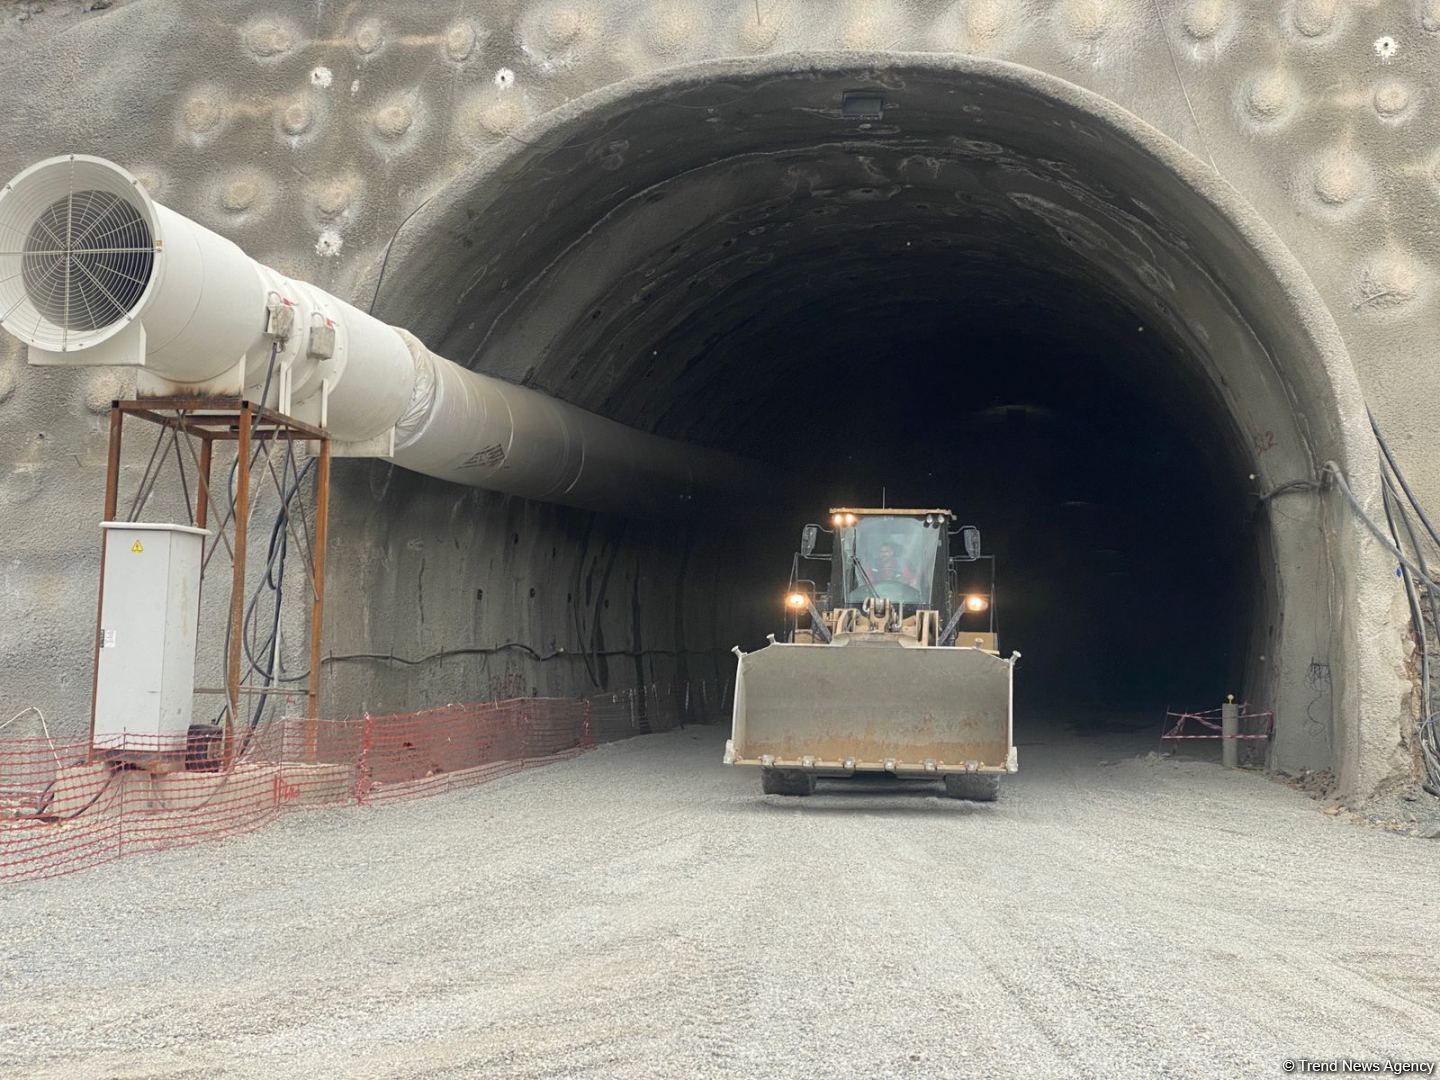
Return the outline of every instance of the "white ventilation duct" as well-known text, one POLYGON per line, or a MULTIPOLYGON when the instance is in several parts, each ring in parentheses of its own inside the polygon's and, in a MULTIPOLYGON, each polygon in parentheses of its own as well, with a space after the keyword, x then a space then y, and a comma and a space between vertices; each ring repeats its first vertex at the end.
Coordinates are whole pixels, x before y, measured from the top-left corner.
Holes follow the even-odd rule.
POLYGON ((474 372, 432 354, 417 339, 304 282, 296 282, 253 260, 233 243, 153 201, 135 176, 103 158, 71 154, 38 162, 0 189, 0 325, 27 344, 32 365, 135 365, 142 396, 181 394, 243 396, 329 428, 340 454, 383 456, 417 472, 529 498, 620 512, 664 512, 708 490, 740 490, 753 481, 752 466, 726 455, 648 435, 529 389, 474 372))

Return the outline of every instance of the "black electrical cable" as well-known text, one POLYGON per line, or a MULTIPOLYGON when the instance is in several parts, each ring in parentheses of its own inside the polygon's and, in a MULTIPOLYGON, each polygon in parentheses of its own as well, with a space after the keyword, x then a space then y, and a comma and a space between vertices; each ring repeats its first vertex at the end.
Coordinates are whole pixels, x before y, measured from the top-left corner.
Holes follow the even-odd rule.
POLYGON ((408 666, 418 666, 450 656, 473 655, 492 655, 508 651, 520 651, 541 662, 563 657, 608 656, 642 657, 652 655, 671 656, 717 654, 730 651, 722 648, 681 650, 654 648, 650 649, 570 650, 560 648, 543 654, 527 644, 516 642, 508 642, 494 646, 478 646, 441 650, 420 658, 413 658, 381 653, 331 654, 321 659, 322 664, 339 662, 368 661, 392 662, 408 666))
MULTIPOLYGON (((597 688, 601 686, 601 681, 595 667, 594 659, 587 650, 582 650, 581 654, 585 664, 586 672, 592 686, 597 688)), ((577 602, 570 605, 573 625, 577 638, 583 640, 585 636, 581 618, 581 605, 577 602)), ((589 534, 587 526, 586 540, 588 544, 589 534)), ((593 643, 593 631, 591 637, 593 643)))
POLYGON ((1305 479, 1289 481, 1281 484, 1270 491, 1259 495, 1258 500, 1262 505, 1278 497, 1293 493, 1317 491, 1321 486, 1320 481, 1305 479))
MULTIPOLYGON (((1417 640, 1421 653, 1423 677, 1422 684, 1423 711, 1419 732, 1422 754, 1426 767, 1426 778, 1422 785, 1429 794, 1440 796, 1440 718, 1433 709, 1433 670, 1428 632, 1423 619, 1419 612, 1417 602, 1411 617, 1416 619, 1417 640)), ((1426 589, 1425 594, 1433 626, 1440 626, 1440 614, 1437 610, 1437 599, 1433 590, 1426 589)), ((1413 527, 1402 509, 1401 517, 1421 565, 1425 565, 1424 558, 1418 547, 1413 527)))
POLYGON ((241 644, 251 671, 266 681, 264 687, 259 691, 253 713, 236 757, 243 757, 258 727, 271 697, 276 691, 276 682, 295 681, 302 676, 285 679, 276 676, 279 663, 279 630, 282 607, 285 563, 288 550, 290 504, 297 495, 314 462, 312 457, 302 469, 294 471, 294 480, 281 490, 281 500, 272 525, 264 576, 249 600, 242 625, 241 644), (274 607, 270 635, 260 649, 269 653, 267 668, 262 669, 257 662, 249 640, 250 629, 259 598, 267 587, 272 593, 274 607))
MULTIPOLYGON (((1422 694, 1426 699, 1424 711, 1429 713, 1430 665, 1426 631, 1420 608, 1414 581, 1409 569, 1402 564, 1400 570, 1420 654, 1422 694)), ((1393 491, 1387 481, 1382 500, 1386 518, 1392 537, 1398 546, 1400 541, 1392 510, 1393 491)), ((1409 532, 1413 543, 1413 530, 1409 532)))
MULTIPOLYGON (((222 533, 235 511, 238 471, 241 466, 237 443, 237 455, 230 468, 227 488, 229 497, 227 513, 217 528, 222 533)), ((260 402, 261 409, 265 408, 277 361, 280 343, 278 339, 272 343, 270 356, 260 402)), ((255 440, 262 418, 258 412, 253 415, 250 435, 252 442, 256 443, 246 467, 253 468, 263 447, 255 440)), ((232 627, 228 617, 225 621, 224 645, 221 656, 229 656, 232 627)), ((216 724, 220 723, 233 705, 238 712, 238 702, 231 703, 227 697, 216 718, 216 724)), ((212 547, 210 555, 206 555, 202 561, 201 571, 203 575, 211 557, 219 544, 212 547)), ((238 558, 240 553, 232 552, 232 557, 238 558)), ((242 626, 242 645, 244 641, 244 631, 242 626)))
MULTIPOLYGON (((1392 541, 1366 512, 1346 480, 1341 468, 1332 461, 1326 461, 1321 470, 1330 476, 1364 525, 1395 559, 1400 560, 1401 572, 1408 572, 1426 587, 1426 592, 1432 595, 1440 590, 1428 572, 1428 567, 1411 560, 1396 541, 1392 541)), ((1420 751, 1426 773, 1425 790, 1433 795, 1440 795, 1440 734, 1437 730, 1436 716, 1431 716, 1428 700, 1421 713, 1420 733, 1420 751)), ((1386 481, 1384 469, 1381 469, 1381 480, 1386 481)), ((1401 506, 1401 521, 1407 519, 1401 506)), ((1416 504, 1412 502, 1418 514, 1422 513, 1416 504)), ((1420 624, 1420 632, 1424 635, 1424 625, 1420 624)), ((1417 551, 1417 556, 1423 559, 1423 554, 1417 551)), ((1386 491, 1380 491, 1383 499, 1386 491)))
POLYGON ((1367 513, 1349 486, 1337 464, 1332 461, 1326 461, 1322 468, 1324 472, 1332 476, 1337 486, 1362 522, 1388 552, 1409 569, 1429 589, 1440 590, 1436 583, 1413 562, 1386 536, 1384 531, 1367 513))
POLYGON ((276 660, 272 654, 268 669, 260 665, 249 640, 260 597, 268 588, 274 599, 274 624, 270 634, 260 646, 260 652, 272 651, 278 639, 279 612, 283 595, 284 567, 288 551, 290 506, 315 463, 311 458, 282 493, 281 505, 272 524, 267 554, 265 574, 248 601, 243 622, 242 644, 251 671, 257 676, 283 682, 295 682, 307 677, 308 673, 288 676, 275 676, 276 660))
MULTIPOLYGON (((1371 428, 1381 452, 1382 462, 1381 472, 1388 488, 1393 492, 1391 477, 1398 483, 1432 541, 1440 548, 1440 537, 1411 489, 1380 430, 1374 415, 1370 412, 1369 417, 1371 428)), ((1440 794, 1440 733, 1436 727, 1437 719, 1432 713, 1433 702, 1425 701, 1425 725, 1429 730, 1431 739, 1437 743, 1430 751, 1436 755, 1436 775, 1431 778, 1437 787, 1431 793, 1440 794)), ((1408 515, 1402 506, 1401 516, 1421 570, 1428 576, 1428 566, 1408 515)), ((1440 635, 1440 602, 1435 589, 1426 587, 1427 605, 1430 609, 1432 625, 1440 635)), ((1427 640, 1423 620, 1416 628, 1423 646, 1427 640)))
MULTIPOLYGON (((1422 718, 1419 730, 1420 745, 1427 778, 1422 785, 1432 795, 1440 795, 1440 742, 1437 738, 1437 717, 1433 710, 1432 689, 1432 670, 1428 631, 1419 607, 1417 592, 1408 571, 1402 567, 1421 660, 1422 688, 1422 718)), ((1391 521, 1392 536, 1395 531, 1389 503, 1394 499, 1416 560, 1422 571, 1429 574, 1424 552, 1409 516, 1402 505, 1386 470, 1386 460, 1381 458, 1381 471, 1385 486, 1387 520, 1391 521)), ((1440 610, 1434 589, 1426 588, 1425 594, 1433 625, 1440 630, 1440 610)))
MULTIPOLYGON (((270 548, 265 577, 255 595, 257 599, 261 588, 268 584, 272 591, 274 608, 268 645, 269 655, 269 668, 264 672, 260 673, 265 680, 265 686, 258 696, 254 714, 250 726, 252 731, 256 729, 268 700, 270 689, 275 685, 275 674, 278 661, 279 630, 282 607, 285 563, 288 550, 288 497, 277 512, 271 535, 270 548), (278 565, 278 580, 274 579, 278 565)), ((253 669, 254 665, 248 646, 242 635, 242 642, 253 669)))
POLYGON ((429 195, 406 215, 397 226, 386 245, 381 264, 378 271, 375 286, 370 303, 367 309, 367 313, 373 315, 383 283, 393 245, 401 233, 413 218, 423 210, 440 193, 438 189, 429 195))
POLYGON ((1433 542, 1440 547, 1440 535, 1425 513, 1405 478, 1387 444, 1372 413, 1369 413, 1370 426, 1383 456, 1433 542))
MULTIPOLYGON (((1429 576, 1429 568, 1423 551, 1409 516, 1402 507, 1398 507, 1400 518, 1407 535, 1417 563, 1422 573, 1429 576)), ((1430 609, 1432 624, 1440 631, 1440 601, 1432 590, 1426 589, 1427 605, 1430 609)), ((1386 478, 1386 487, 1398 504, 1398 495, 1386 478)), ((1424 630, 1423 623, 1420 629, 1424 630)))
POLYGON ((62 822, 76 819, 91 809, 109 788, 121 770, 112 769, 104 782, 86 804, 77 810, 67 815, 53 815, 49 814, 35 815, 38 820, 43 820, 47 822, 62 822))

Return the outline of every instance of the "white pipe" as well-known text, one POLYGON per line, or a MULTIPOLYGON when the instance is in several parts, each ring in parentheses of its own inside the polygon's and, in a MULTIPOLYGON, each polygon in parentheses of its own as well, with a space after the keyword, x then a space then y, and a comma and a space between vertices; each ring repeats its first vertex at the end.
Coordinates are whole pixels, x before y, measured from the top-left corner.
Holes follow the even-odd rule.
POLYGON ((33 164, 0 190, 0 325, 28 344, 31 364, 130 364, 142 367, 141 392, 258 396, 268 381, 281 410, 322 423, 350 451, 388 457, 408 469, 452 481, 534 499, 623 512, 664 512, 716 487, 738 491, 755 479, 753 467, 733 457, 642 433, 533 390, 468 370, 430 352, 421 342, 307 283, 290 279, 250 258, 237 245, 153 201, 135 177, 105 159, 71 154, 33 164))
POLYGON ((625 505, 655 511, 684 502, 703 491, 731 486, 754 468, 727 455, 652 436, 529 389, 471 371, 433 354, 408 332, 398 331, 410 347, 417 374, 411 406, 398 422, 394 462, 414 471, 464 484, 505 491, 531 499, 600 507, 625 505))

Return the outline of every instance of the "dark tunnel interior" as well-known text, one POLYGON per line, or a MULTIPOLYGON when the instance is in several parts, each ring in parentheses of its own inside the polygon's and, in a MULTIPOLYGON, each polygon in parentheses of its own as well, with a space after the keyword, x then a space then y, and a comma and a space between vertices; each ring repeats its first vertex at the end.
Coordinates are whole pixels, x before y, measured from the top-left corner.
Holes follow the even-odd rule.
POLYGON ((1255 644, 1274 632, 1274 549, 1255 499, 1255 417, 1285 417, 1262 332, 1241 315, 1246 283, 1224 276, 1240 250, 1213 209, 1131 143, 1072 105, 994 77, 919 70, 895 76, 883 93, 904 107, 878 124, 855 124, 842 107, 856 75, 786 76, 738 84, 693 83, 619 103, 596 135, 524 152, 481 184, 483 199, 461 194, 411 241, 382 311, 414 326, 444 354, 650 431, 756 458, 787 479, 726 517, 719 575, 738 600, 718 636, 752 650, 783 625, 782 598, 801 527, 838 505, 943 505, 978 527, 999 564, 995 601, 1003 652, 1021 651, 1016 706, 1070 717, 1083 728, 1123 714, 1157 720, 1167 705, 1209 709, 1254 681, 1255 644), (453 314, 423 316, 437 288, 455 295, 453 314))
MULTIPOLYGON (((801 478, 799 516, 785 521, 768 579, 777 616, 783 574, 804 520, 823 522, 829 506, 944 506, 981 529, 986 551, 997 557, 995 607, 1003 651, 1024 653, 1016 687, 1018 704, 1093 724, 1140 713, 1154 719, 1167 704, 1198 708, 1239 690, 1259 536, 1225 419, 1187 376, 1187 360, 1137 314, 1098 302, 1094 294, 1008 279, 993 283, 1032 298, 998 310, 981 294, 839 298, 822 306, 824 319, 783 321, 741 348, 754 364, 761 356, 787 371, 731 446, 773 462, 801 478)), ((987 567, 961 567, 960 591, 989 593, 987 567)))

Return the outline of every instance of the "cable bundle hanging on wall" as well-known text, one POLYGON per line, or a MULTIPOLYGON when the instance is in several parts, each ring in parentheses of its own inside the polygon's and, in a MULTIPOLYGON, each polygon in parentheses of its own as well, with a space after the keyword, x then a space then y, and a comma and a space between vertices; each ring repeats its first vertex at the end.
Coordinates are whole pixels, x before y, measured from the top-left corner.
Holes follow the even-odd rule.
POLYGON ((1414 517, 1418 519, 1429 542, 1440 554, 1440 536, 1400 469, 1372 413, 1369 420, 1379 448, 1384 501, 1391 534, 1396 546, 1403 550, 1405 545, 1395 527, 1398 518, 1419 572, 1415 575, 1403 560, 1399 568, 1405 586, 1420 655, 1422 687, 1422 704, 1418 740, 1426 775, 1425 787, 1431 794, 1440 795, 1440 714, 1436 708, 1432 658, 1440 653, 1440 601, 1425 553, 1425 545, 1416 531, 1414 517), (1422 595, 1429 614, 1428 622, 1421 606, 1422 595))
POLYGON ((315 459, 310 457, 298 470, 293 468, 293 447, 290 468, 282 468, 282 474, 294 477, 281 493, 280 504, 272 523, 263 576, 248 600, 243 623, 242 644, 250 671, 265 682, 259 692, 249 726, 251 733, 258 727, 265 708, 276 691, 277 684, 299 682, 308 678, 309 670, 290 675, 283 671, 280 649, 285 567, 289 547, 291 504, 301 491, 313 468, 315 459), (261 596, 268 592, 272 603, 270 626, 262 642, 253 641, 256 614, 261 596))
POLYGON ((1382 495, 1389 535, 1364 509, 1335 462, 1325 462, 1322 470, 1335 484, 1365 525, 1398 561, 1398 571, 1405 588, 1419 654, 1421 702, 1417 739, 1424 776, 1422 787, 1429 793, 1440 797, 1440 715, 1434 695, 1437 689, 1431 660, 1440 655, 1440 590, 1425 551, 1428 544, 1433 554, 1440 557, 1440 535, 1403 474, 1372 413, 1368 418, 1377 444, 1382 485, 1382 495))

